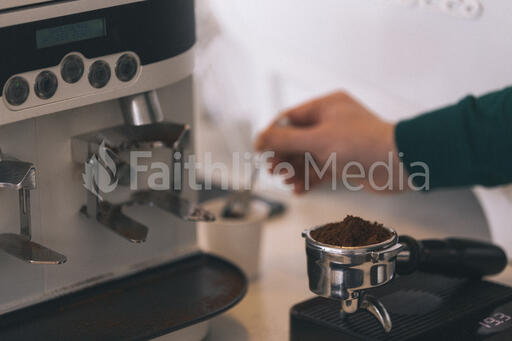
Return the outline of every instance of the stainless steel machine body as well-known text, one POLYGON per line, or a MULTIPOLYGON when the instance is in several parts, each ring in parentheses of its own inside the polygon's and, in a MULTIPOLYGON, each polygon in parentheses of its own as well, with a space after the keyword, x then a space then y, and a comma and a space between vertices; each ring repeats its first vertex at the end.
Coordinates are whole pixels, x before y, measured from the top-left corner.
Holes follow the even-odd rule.
MULTIPOLYGON (((9 311, 182 257, 197 251, 194 221, 202 218, 194 204, 197 194, 185 184, 177 192, 172 188, 165 192, 133 191, 123 180, 123 168, 117 166, 111 180, 118 181, 116 190, 101 197, 91 194, 84 181, 87 165, 99 151, 91 139, 103 140, 108 148, 123 145, 125 149, 116 151, 121 159, 134 148, 154 151, 157 158, 171 163, 173 153, 177 147, 184 161, 193 151, 194 114, 193 45, 195 40, 193 4, 192 0, 115 0, 35 1, 23 2, 12 0, 0 5, 0 41, 4 44, 0 58, 0 198, 0 314, 9 311), (142 146, 131 134, 122 136, 120 142, 112 138, 112 132, 134 129, 156 138, 142 146), (162 145, 162 134, 177 129, 184 133, 167 137, 169 145, 162 145)), ((190 181, 184 171, 181 180, 183 185, 190 181)))

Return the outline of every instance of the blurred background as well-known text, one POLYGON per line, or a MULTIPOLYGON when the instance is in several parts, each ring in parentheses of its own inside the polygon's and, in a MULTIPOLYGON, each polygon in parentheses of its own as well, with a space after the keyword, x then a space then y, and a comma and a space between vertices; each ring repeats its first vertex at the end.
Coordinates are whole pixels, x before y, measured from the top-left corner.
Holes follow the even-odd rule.
MULTIPOLYGON (((201 103, 200 118, 199 151, 211 150, 212 145, 219 146, 218 151, 250 151, 253 138, 282 110, 318 95, 338 89, 346 90, 379 115, 392 122, 452 103, 469 94, 480 95, 512 84, 512 68, 507 66, 512 56, 512 37, 505 28, 512 6, 511 1, 451 0, 309 0, 304 1, 198 0, 199 44, 197 50, 197 73, 201 103)), ((495 241, 512 253, 512 192, 510 188, 485 189, 476 188, 453 192, 449 205, 456 201, 470 207, 476 198, 483 211, 488 226, 482 226, 482 235, 490 234, 495 241)), ((437 196, 446 194, 433 193, 426 195, 418 194, 419 204, 426 205, 437 196)), ((279 181, 262 174, 260 182, 279 187, 279 181)), ((214 153, 216 160, 231 160, 229 153, 214 153)), ((246 178, 233 177, 230 181, 247 182, 246 178)), ((465 234, 463 223, 459 234, 465 234)))

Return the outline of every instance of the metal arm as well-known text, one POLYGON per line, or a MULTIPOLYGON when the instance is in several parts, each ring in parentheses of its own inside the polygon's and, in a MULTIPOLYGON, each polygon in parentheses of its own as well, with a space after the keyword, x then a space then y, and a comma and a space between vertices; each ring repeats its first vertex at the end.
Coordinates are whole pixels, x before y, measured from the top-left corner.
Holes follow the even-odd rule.
POLYGON ((19 194, 20 234, 14 234, 8 233, 0 234, 0 249, 13 256, 26 262, 34 264, 61 264, 66 262, 67 258, 59 253, 31 241, 31 222, 30 199, 30 191, 36 189, 36 169, 34 165, 30 163, 14 160, 5 160, 0 150, 0 189, 17 190, 19 194))

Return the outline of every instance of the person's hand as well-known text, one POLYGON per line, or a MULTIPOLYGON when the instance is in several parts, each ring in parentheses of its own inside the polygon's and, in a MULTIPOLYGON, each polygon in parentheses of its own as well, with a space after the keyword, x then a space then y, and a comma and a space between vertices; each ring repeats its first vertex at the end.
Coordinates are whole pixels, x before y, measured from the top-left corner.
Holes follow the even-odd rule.
MULTIPOLYGON (((362 186, 371 190, 378 190, 393 191, 398 189, 398 169, 400 161, 397 155, 394 138, 394 125, 380 119, 345 92, 337 92, 311 101, 285 112, 268 128, 260 134, 255 143, 255 149, 261 152, 268 151, 274 152, 276 156, 271 159, 271 173, 281 162, 287 162, 293 166, 296 175, 285 180, 288 184, 293 184, 295 193, 302 193, 321 182, 343 177, 350 186, 362 186), (310 152, 320 171, 330 160, 331 155, 335 152, 336 173, 332 174, 330 166, 323 178, 313 169, 310 162, 306 162, 306 152, 310 152), (391 180, 388 179, 389 173, 382 163, 390 164, 393 169, 391 180), (386 185, 392 180, 392 188, 386 185)), ((277 169, 279 173, 286 173, 281 169, 277 169)))

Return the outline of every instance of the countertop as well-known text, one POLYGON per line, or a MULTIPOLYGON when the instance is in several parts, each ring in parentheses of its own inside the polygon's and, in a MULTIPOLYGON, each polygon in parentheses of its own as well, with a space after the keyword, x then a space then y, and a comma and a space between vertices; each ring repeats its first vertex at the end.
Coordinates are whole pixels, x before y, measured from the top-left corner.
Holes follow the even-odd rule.
MULTIPOLYGON (((339 220, 348 214, 358 215, 370 220, 376 220, 396 229, 401 234, 408 234, 416 238, 468 237, 489 240, 490 238, 485 217, 473 193, 468 190, 444 191, 429 193, 409 193, 398 195, 382 195, 359 192, 354 192, 321 190, 299 197, 280 192, 267 192, 262 194, 284 201, 288 206, 287 214, 269 221, 265 226, 261 254, 261 274, 257 280, 251 282, 247 295, 242 302, 226 313, 212 320, 208 341, 285 340, 289 339, 289 309, 295 304, 314 296, 307 287, 306 262, 304 244, 301 233, 304 229, 325 223, 339 220)), ((512 267, 508 266, 502 274, 487 279, 512 286, 512 267)))

